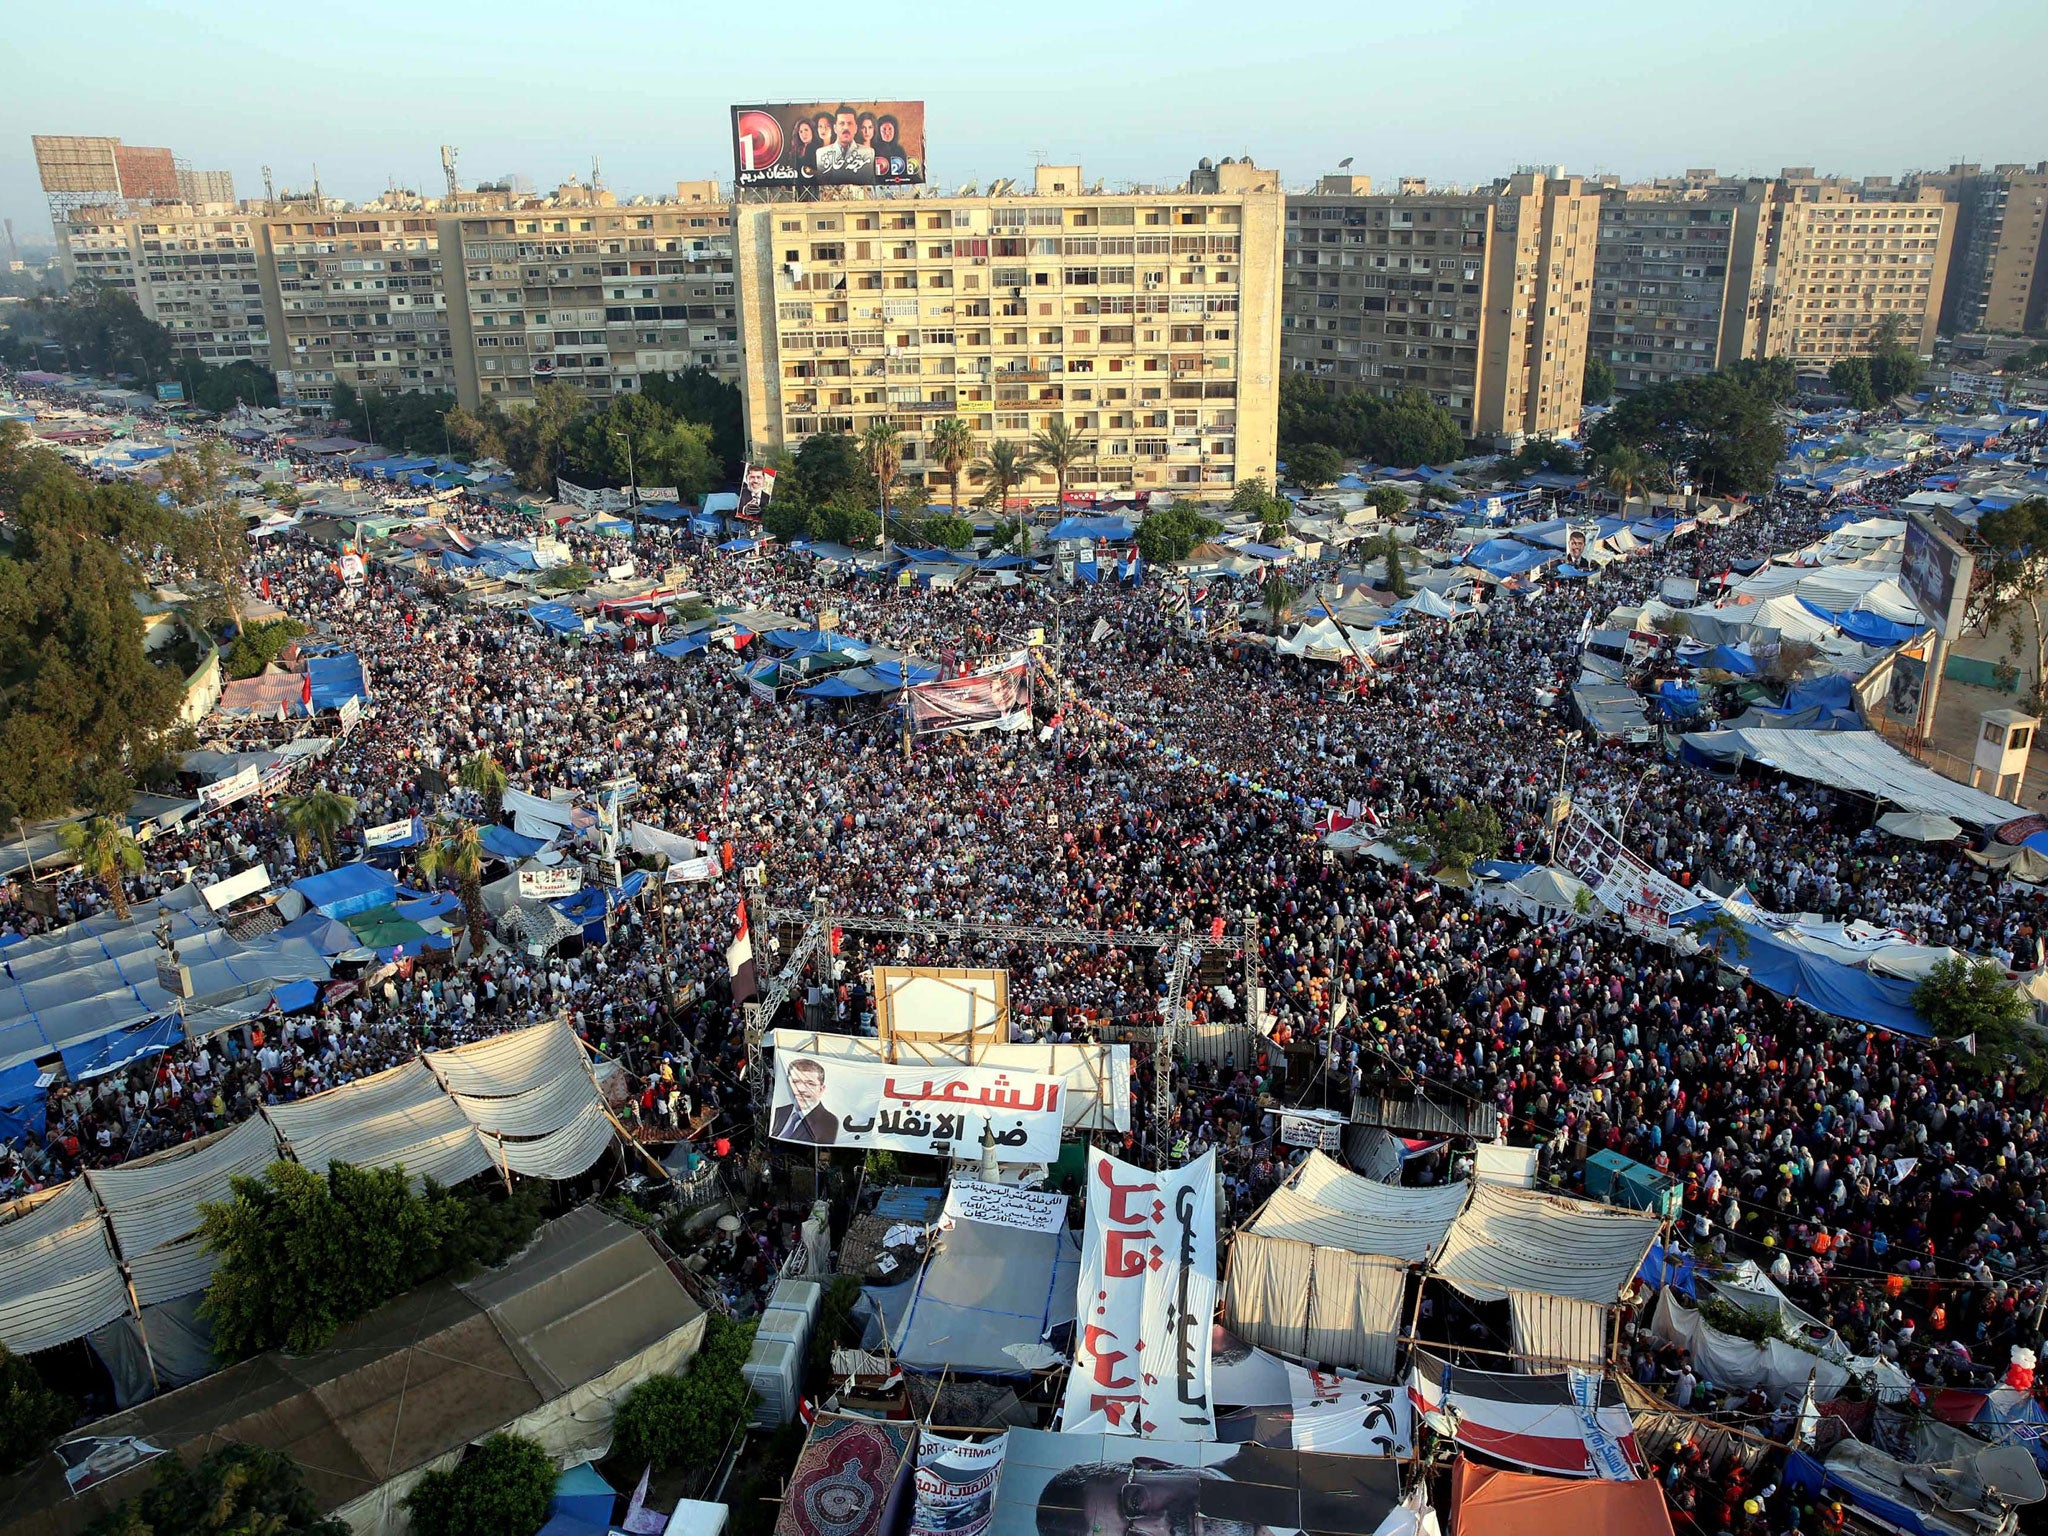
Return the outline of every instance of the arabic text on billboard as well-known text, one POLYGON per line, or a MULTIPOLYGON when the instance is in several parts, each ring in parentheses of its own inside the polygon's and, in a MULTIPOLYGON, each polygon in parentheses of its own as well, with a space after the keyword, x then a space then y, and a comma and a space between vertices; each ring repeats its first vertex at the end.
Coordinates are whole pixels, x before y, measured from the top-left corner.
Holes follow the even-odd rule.
POLYGON ((755 188, 923 184, 925 180, 924 105, 921 101, 831 101, 736 106, 732 109, 736 188, 755 188))
POLYGON ((948 1065, 894 1065, 793 1054, 778 1063, 771 1114, 771 1135, 780 1140, 826 1146, 834 1145, 933 1155, 942 1147, 974 1156, 985 1125, 995 1139, 1002 1161, 1047 1163, 1057 1158, 1064 1123, 1061 1079, 1049 1075, 948 1065))

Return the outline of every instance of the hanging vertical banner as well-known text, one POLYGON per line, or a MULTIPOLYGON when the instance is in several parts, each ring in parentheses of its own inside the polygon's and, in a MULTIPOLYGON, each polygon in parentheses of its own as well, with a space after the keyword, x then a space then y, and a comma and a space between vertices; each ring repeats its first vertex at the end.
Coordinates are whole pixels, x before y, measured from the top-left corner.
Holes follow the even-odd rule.
POLYGON ((1570 1391, 1590 1464, 1596 1476, 1611 1481, 1633 1480, 1637 1475, 1636 1470, 1617 1438, 1601 1423, 1599 1415, 1602 1373, 1571 1366, 1568 1371, 1570 1391))
POLYGON ((1008 1443, 1008 1433, 977 1443, 920 1430, 916 1460, 914 1508, 908 1536, 979 1536, 993 1524, 995 1496, 1008 1443))
POLYGON ((1211 1328, 1216 1296, 1215 1176, 1213 1152, 1182 1169, 1154 1174, 1097 1151, 1089 1156, 1086 1221, 1079 1284, 1079 1337, 1062 1408, 1063 1432, 1125 1434, 1164 1440, 1210 1440, 1216 1435, 1210 1391, 1211 1328))

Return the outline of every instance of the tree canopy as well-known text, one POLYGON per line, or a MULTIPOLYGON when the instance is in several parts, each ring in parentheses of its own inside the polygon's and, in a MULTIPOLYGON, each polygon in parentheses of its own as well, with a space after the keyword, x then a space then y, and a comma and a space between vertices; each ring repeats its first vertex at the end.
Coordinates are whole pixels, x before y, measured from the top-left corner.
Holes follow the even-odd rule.
MULTIPOLYGON (((638 393, 618 395, 599 405, 563 380, 539 384, 531 402, 509 409, 487 398, 477 410, 456 408, 445 411, 448 440, 476 457, 494 457, 507 464, 524 490, 553 495, 559 477, 590 486, 625 486, 630 478, 645 486, 675 486, 682 495, 693 499, 737 476, 744 454, 737 389, 703 369, 646 376, 638 393)), ((430 443, 407 444, 422 451, 441 452, 440 429, 436 422, 430 443)), ((789 488, 778 483, 778 501, 789 488)))
POLYGON ((1612 368, 1606 360, 1589 352, 1583 376, 1582 389, 1582 403, 1588 406, 1602 404, 1611 399, 1615 391, 1616 380, 1612 368))
POLYGON ((1185 559, 1198 544, 1220 531, 1220 524, 1185 505, 1178 505, 1164 510, 1148 513, 1140 523, 1136 537, 1139 553, 1146 562, 1155 564, 1185 559))
POLYGON ((1464 439, 1452 415, 1419 391, 1404 391, 1389 399, 1361 391, 1334 393, 1323 390, 1310 375, 1290 374, 1283 380, 1279 412, 1279 441, 1292 466, 1302 445, 1323 443, 1348 458, 1364 458, 1383 465, 1411 467, 1454 460, 1464 455, 1464 439))
POLYGON ((558 1476, 552 1460, 543 1446, 530 1438, 499 1433, 476 1445, 451 1471, 427 1471, 404 1502, 416 1536, 531 1536, 546 1522, 549 1502, 558 1476))
POLYGON ((1286 467, 1288 477, 1304 490, 1312 493, 1334 483, 1343 473, 1344 465, 1343 456, 1337 448, 1326 442, 1303 442, 1289 450, 1286 467))
POLYGON ((1730 371, 1670 381, 1625 396, 1589 430, 1588 446, 1597 468, 1625 447, 1669 465, 1689 467, 1693 478, 1707 494, 1762 493, 1770 488, 1785 451, 1786 431, 1775 415, 1776 374, 1759 369, 1730 371))
POLYGON ((0 1345, 0 1476, 11 1473, 43 1454, 76 1420, 81 1405, 49 1388, 42 1380, 33 1363, 0 1345))
POLYGON ((1939 1039, 1954 1043, 1948 1054, 1951 1062, 1981 1075, 2010 1070, 2028 1084, 2039 1083, 2048 1072, 2048 1047, 2033 1020, 2033 1002, 2010 982, 1997 962, 1966 956, 1956 956, 1936 963, 1914 990, 1913 1006, 1939 1039))
POLYGON ((703 1345, 682 1376, 654 1376, 636 1385, 621 1405, 614 1421, 615 1453, 628 1465, 652 1464, 660 1469, 689 1465, 707 1466, 714 1462, 737 1424, 744 1422, 754 1395, 742 1372, 753 1344, 754 1324, 739 1324, 716 1313, 707 1315, 703 1345))
POLYGON ((231 1442, 191 1465, 175 1453, 159 1456, 152 1465, 160 1470, 152 1486, 98 1518, 88 1529, 87 1536, 349 1536, 350 1526, 338 1517, 322 1517, 297 1463, 281 1451, 231 1442))
POLYGON ((201 1235, 219 1257, 201 1308, 213 1324, 215 1353, 230 1361, 279 1346, 301 1354, 323 1347, 341 1326, 387 1300, 444 1272, 497 1262, 528 1239, 541 1217, 538 1185, 520 1185, 508 1198, 496 1199, 474 1189, 450 1191, 430 1181, 415 1195, 403 1168, 368 1169, 335 1162, 324 1175, 300 1164, 278 1161, 259 1176, 236 1176, 228 1200, 202 1205, 201 1235))

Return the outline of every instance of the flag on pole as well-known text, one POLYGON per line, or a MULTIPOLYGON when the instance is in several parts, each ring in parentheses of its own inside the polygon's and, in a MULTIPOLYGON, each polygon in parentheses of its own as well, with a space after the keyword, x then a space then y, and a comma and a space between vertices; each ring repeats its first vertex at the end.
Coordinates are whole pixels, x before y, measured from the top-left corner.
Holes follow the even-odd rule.
POLYGON ((302 675, 302 684, 300 694, 302 706, 310 713, 312 709, 312 688, 309 673, 302 675))
POLYGON ((746 902, 743 897, 737 904, 736 937, 727 949, 726 956, 734 1001, 744 1003, 758 996, 757 972, 750 932, 749 916, 746 902))
POLYGON ((1592 625, 1592 615, 1589 608, 1582 618, 1582 622, 1577 637, 1577 647, 1582 650, 1589 641, 1592 625))

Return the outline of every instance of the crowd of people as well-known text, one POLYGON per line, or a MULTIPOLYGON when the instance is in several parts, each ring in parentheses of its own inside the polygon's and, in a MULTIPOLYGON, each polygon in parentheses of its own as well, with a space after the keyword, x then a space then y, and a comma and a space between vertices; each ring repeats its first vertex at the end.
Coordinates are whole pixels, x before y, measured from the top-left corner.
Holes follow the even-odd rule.
MULTIPOLYGON (((582 793, 621 773, 638 781, 632 818, 732 853, 716 880, 654 887, 574 958, 532 958, 514 946, 417 961, 359 991, 50 1094, 49 1133, 12 1149, 3 1194, 216 1130, 262 1105, 333 1087, 431 1048, 557 1016, 628 1073, 633 1115, 717 1155, 747 1147, 754 1108, 726 961, 741 870, 760 868, 777 904, 826 898, 844 933, 821 1005, 832 1028, 873 1029, 864 971, 878 961, 1006 966, 1019 1036, 1064 1042, 1159 1018, 1167 978, 1159 946, 861 931, 858 916, 1157 931, 1249 923, 1256 934, 1269 1037, 1175 1069, 1169 1123, 1155 1124, 1150 1053, 1136 1052, 1129 1156, 1220 1150, 1235 1212, 1251 1211, 1289 1167, 1266 1112, 1277 1096, 1344 1109, 1354 1094, 1390 1088, 1482 1101, 1567 1189, 1587 1153, 1609 1148, 1668 1172, 1684 1188, 1683 1234, 1702 1255, 1753 1258, 1858 1353, 1888 1356, 1925 1384, 1984 1379, 2014 1343, 2037 1344, 2048 1234, 2048 1108, 2037 1085, 1939 1047, 1813 1014, 1694 956, 1596 922, 1539 927, 1403 864, 1331 852, 1319 809, 1357 804, 1387 828, 1468 800, 1499 817, 1503 858, 1542 859, 1556 787, 1680 883, 1746 884, 1764 905, 1868 920, 1911 937, 2038 965, 2041 895, 1987 878, 1951 849, 1902 843, 1874 831, 1872 802, 1751 769, 1731 778, 1581 733, 1567 711, 1585 624, 1683 574, 1703 581, 1819 539, 1828 508, 1769 497, 1732 524, 1702 528, 1584 582, 1535 581, 1456 621, 1422 620, 1368 673, 1283 656, 1261 635, 1199 633, 1163 606, 1157 585, 912 587, 792 552, 740 559, 689 538, 644 533, 632 549, 571 528, 572 553, 599 569, 630 555, 723 609, 808 625, 829 609, 845 635, 930 662, 1006 655, 1042 629, 1032 729, 904 740, 891 701, 759 700, 727 647, 672 660, 595 635, 562 641, 512 607, 467 602, 439 575, 376 559, 358 581, 298 530, 261 542, 248 582, 364 664, 373 702, 346 740, 295 779, 355 798, 360 826, 484 807, 455 781, 461 764, 488 753, 521 791, 582 793)), ((321 866, 254 800, 154 840, 131 899, 264 860, 280 884, 321 866)), ((524 513, 467 497, 441 505, 442 523, 472 540, 532 532, 524 513)), ((1235 971, 1190 982, 1192 1023, 1245 1025, 1248 999, 1235 971)), ((778 963, 774 934, 755 934, 762 968, 778 963)), ((68 880, 74 916, 100 899, 68 880)), ((750 1270, 769 1262, 744 1239, 733 1246, 750 1270)))

